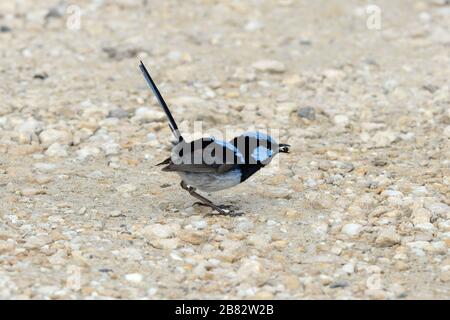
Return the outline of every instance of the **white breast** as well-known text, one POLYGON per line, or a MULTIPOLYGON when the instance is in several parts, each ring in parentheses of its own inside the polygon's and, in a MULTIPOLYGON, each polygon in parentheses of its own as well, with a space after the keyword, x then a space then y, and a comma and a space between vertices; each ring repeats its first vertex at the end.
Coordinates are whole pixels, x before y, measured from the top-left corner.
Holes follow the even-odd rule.
POLYGON ((240 183, 241 173, 239 169, 234 169, 222 174, 216 173, 205 173, 183 172, 178 172, 183 181, 188 185, 205 192, 213 192, 230 188, 240 183))

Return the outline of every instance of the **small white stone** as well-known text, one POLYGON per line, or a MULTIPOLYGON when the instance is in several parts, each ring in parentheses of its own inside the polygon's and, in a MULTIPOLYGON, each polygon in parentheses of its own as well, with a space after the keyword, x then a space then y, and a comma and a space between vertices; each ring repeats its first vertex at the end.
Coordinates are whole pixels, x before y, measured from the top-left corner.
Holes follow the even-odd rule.
POLYGON ((433 215, 439 216, 445 219, 450 219, 450 206, 447 205, 447 204, 439 202, 435 202, 431 203, 425 202, 424 207, 431 211, 433 215))
POLYGON ((388 203, 393 206, 402 206, 404 204, 402 198, 398 197, 388 197, 387 200, 388 203))
POLYGON ((238 277, 243 280, 247 280, 252 277, 262 272, 263 270, 262 266, 258 261, 250 259, 244 259, 238 271, 238 277))
POLYGON ((440 254, 446 254, 448 249, 448 247, 445 241, 434 241, 431 243, 433 252, 440 254))
POLYGON ((41 142, 41 143, 44 147, 48 147, 52 144, 56 142, 58 142, 61 144, 69 145, 72 141, 72 136, 69 132, 61 130, 51 129, 46 129, 39 134, 39 138, 41 142))
POLYGON ((416 187, 413 191, 413 194, 416 195, 420 196, 428 194, 428 190, 427 189, 425 186, 418 186, 420 187, 416 187))
POLYGON ((429 223, 432 215, 430 211, 424 208, 420 207, 416 209, 415 209, 412 214, 412 220, 414 225, 416 226, 421 224, 425 224, 429 223))
POLYGON ((384 85, 383 83, 383 88, 387 91, 391 91, 395 89, 396 87, 397 89, 398 83, 396 80, 392 79, 385 81, 384 85))
POLYGON ((173 50, 175 51, 170 51, 167 55, 168 59, 172 60, 173 61, 177 61, 181 60, 182 54, 180 51, 177 51, 173 50))
POLYGON ((418 16, 419 20, 424 23, 427 23, 431 21, 431 15, 429 13, 425 12, 421 12, 418 16))
POLYGON ((349 118, 345 115, 336 115, 333 119, 334 123, 339 126, 345 126, 349 124, 349 118))
POLYGON ((260 21, 256 20, 249 20, 244 27, 245 30, 251 32, 261 29, 263 26, 263 25, 260 21))
POLYGON ((77 158, 80 160, 85 160, 88 158, 97 156, 100 152, 100 149, 96 147, 92 146, 86 146, 76 152, 77 154, 77 158))
POLYGON ((429 223, 423 223, 415 224, 415 229, 425 231, 433 231, 435 228, 433 224, 428 222, 429 223))
POLYGON ((269 227, 278 225, 279 223, 273 220, 268 220, 267 222, 267 226, 269 226, 269 227))
POLYGON ((448 138, 450 138, 450 125, 448 125, 443 131, 443 135, 448 138))
POLYGON ((17 127, 16 130, 17 131, 20 133, 37 133, 43 130, 43 123, 34 119, 35 118, 29 118, 17 127))
POLYGON ((122 212, 119 210, 114 210, 110 212, 109 216, 112 217, 118 217, 122 215, 122 212))
POLYGON ((147 291, 147 295, 149 296, 153 296, 157 293, 158 289, 153 287, 151 289, 150 287, 147 291))
POLYGON ((342 270, 348 274, 350 274, 354 273, 354 265, 350 263, 345 264, 342 268, 342 270))
POLYGON ((202 230, 200 229, 205 229, 208 225, 207 221, 205 220, 194 220, 196 221, 192 221, 191 224, 194 228, 198 229, 202 230))
POLYGON ((133 192, 137 190, 136 186, 135 186, 131 184, 123 184, 117 187, 116 186, 116 190, 121 193, 126 193, 133 192))
POLYGON ((401 242, 401 238, 393 227, 388 227, 388 228, 381 230, 378 235, 375 241, 376 244, 382 247, 388 247, 392 246, 401 242))
POLYGON ((153 110, 149 108, 145 107, 140 107, 135 111, 135 115, 133 118, 133 120, 141 122, 146 122, 163 121, 166 117, 164 112, 157 110, 153 110))
POLYGON ((381 194, 381 196, 386 197, 403 197, 403 193, 400 192, 400 191, 388 189, 386 190, 384 190, 381 194))
POLYGON ((87 128, 81 128, 81 129, 77 131, 74 133, 73 142, 74 145, 78 145, 83 142, 87 140, 88 138, 92 136, 94 132, 91 130, 87 128))
POLYGON ((20 194, 23 196, 30 196, 42 194, 45 194, 45 190, 38 188, 29 187, 25 187, 20 190, 20 194))
POLYGON ((134 283, 138 283, 142 282, 143 278, 143 276, 141 274, 137 273, 131 273, 133 274, 129 274, 125 275, 125 279, 130 282, 134 283))
POLYGON ((67 150, 67 146, 61 144, 57 142, 49 146, 50 147, 46 150, 45 154, 50 157, 67 157, 68 153, 67 150))
POLYGON ((271 73, 282 73, 286 70, 285 66, 282 62, 274 60, 261 60, 254 63, 253 63, 252 67, 257 70, 259 71, 271 73))
POLYGON ((316 234, 321 236, 325 236, 327 234, 328 228, 328 224, 323 222, 317 222, 310 227, 312 227, 312 231, 316 234))
POLYGON ((57 165, 56 164, 48 163, 38 163, 34 164, 35 169, 42 172, 50 172, 56 169, 57 167, 57 165))
POLYGON ((388 130, 386 131, 380 131, 376 132, 374 136, 372 136, 371 140, 375 145, 377 147, 386 147, 390 145, 395 141, 396 141, 398 137, 397 133, 393 131, 388 130))
POLYGON ((104 151, 105 155, 115 155, 119 154, 120 150, 120 145, 114 142, 106 142, 101 145, 101 149, 104 151))
POLYGON ((254 227, 253 223, 247 219, 246 218, 242 218, 237 224, 235 228, 236 231, 243 232, 247 232, 254 227))
POLYGON ((270 236, 259 234, 252 234, 247 238, 248 244, 249 244, 258 248, 263 248, 267 246, 270 240, 270 236))
POLYGON ((410 247, 412 249, 429 250, 433 247, 431 245, 429 242, 425 241, 413 241, 411 242, 407 242, 406 245, 410 247))
POLYGON ((334 81, 342 79, 346 76, 346 73, 344 71, 336 69, 326 69, 328 70, 324 70, 322 74, 327 78, 334 81))
POLYGON ((353 223, 349 223, 349 224, 344 225, 341 231, 343 233, 351 237, 354 237, 358 235, 362 230, 362 225, 353 223))
POLYGON ((153 239, 157 238, 164 239, 173 237, 180 229, 180 226, 176 224, 162 224, 156 223, 158 224, 154 224, 144 227, 141 233, 147 239, 153 239))
POLYGON ((170 255, 171 258, 178 261, 183 261, 183 259, 175 252, 171 252, 170 255))

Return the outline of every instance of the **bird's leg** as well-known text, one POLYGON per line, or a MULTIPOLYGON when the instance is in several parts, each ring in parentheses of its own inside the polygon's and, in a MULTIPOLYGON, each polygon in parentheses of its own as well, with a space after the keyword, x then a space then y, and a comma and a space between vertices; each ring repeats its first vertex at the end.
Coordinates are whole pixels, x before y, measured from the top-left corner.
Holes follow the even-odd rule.
POLYGON ((219 212, 219 214, 224 215, 228 215, 232 216, 236 215, 240 215, 243 213, 235 213, 231 211, 228 212, 223 209, 225 208, 221 208, 221 206, 216 205, 208 199, 195 192, 196 189, 192 187, 187 185, 184 181, 181 181, 180 185, 184 190, 188 191, 190 195, 196 198, 201 201, 198 204, 209 207, 219 212))

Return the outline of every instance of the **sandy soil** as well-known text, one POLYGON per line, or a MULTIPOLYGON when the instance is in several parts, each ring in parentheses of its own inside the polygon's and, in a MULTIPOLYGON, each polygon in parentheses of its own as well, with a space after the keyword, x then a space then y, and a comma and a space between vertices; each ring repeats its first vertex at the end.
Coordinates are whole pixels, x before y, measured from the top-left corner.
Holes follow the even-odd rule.
POLYGON ((366 12, 367 1, 255 1, 137 1, 76 1, 82 15, 78 25, 76 8, 52 0, 36 2, 15 0, 0 2, 0 298, 186 298, 373 299, 450 298, 450 85, 450 7, 447 1, 375 1, 381 10, 380 29, 373 29, 375 17, 366 12), (279 140, 292 144, 291 154, 276 156, 278 160, 240 186, 210 195, 216 202, 237 205, 246 213, 242 217, 205 216, 210 210, 191 205, 195 202, 180 186, 176 174, 162 173, 154 165, 169 155, 171 134, 138 69, 139 58, 145 61, 187 136, 193 136, 193 121, 203 121, 203 127, 237 132, 251 127, 280 129, 279 140))

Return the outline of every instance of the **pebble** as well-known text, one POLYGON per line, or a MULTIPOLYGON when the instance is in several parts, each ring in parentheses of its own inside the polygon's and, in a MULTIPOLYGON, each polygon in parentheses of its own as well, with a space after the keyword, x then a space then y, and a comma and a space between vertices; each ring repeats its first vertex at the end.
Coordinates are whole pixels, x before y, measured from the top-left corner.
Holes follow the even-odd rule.
POLYGON ((445 219, 450 219, 450 206, 444 203, 440 202, 430 202, 426 201, 423 206, 430 211, 434 217, 441 217, 445 219))
POLYGON ((41 142, 42 145, 46 148, 53 144, 57 142, 64 145, 68 145, 72 143, 72 136, 69 132, 61 130, 53 129, 46 129, 39 134, 39 138, 41 142))
POLYGON ((191 224, 194 228, 201 230, 205 229, 206 227, 207 229, 208 224, 206 220, 194 220, 196 221, 192 221, 191 224))
POLYGON ((119 217, 123 216, 123 213, 119 210, 114 210, 110 212, 109 216, 112 217, 119 217))
POLYGON ((346 73, 344 71, 336 69, 326 69, 328 70, 324 70, 322 74, 327 78, 334 81, 341 80, 346 76, 346 73))
POLYGON ((238 222, 235 227, 235 231, 240 232, 249 232, 254 226, 254 224, 246 218, 240 218, 238 221, 238 222))
POLYGON ((85 141, 90 137, 92 136, 94 132, 91 129, 87 128, 81 128, 81 129, 77 131, 74 133, 73 142, 74 145, 78 145, 85 141))
POLYGON ((393 227, 386 227, 388 228, 382 230, 379 232, 375 241, 376 244, 382 247, 390 247, 394 245, 398 244, 402 241, 400 236, 393 227))
POLYGON ((179 248, 181 244, 180 243, 180 239, 176 238, 169 238, 167 239, 153 239, 149 240, 150 244, 154 247, 158 249, 169 250, 173 250, 179 248))
POLYGON ((388 130, 386 131, 379 131, 374 134, 371 139, 371 140, 374 144, 377 147, 385 147, 389 146, 398 139, 398 135, 397 133, 393 131, 388 130))
POLYGON ((33 165, 35 169, 41 172, 51 172, 55 170, 58 166, 56 164, 50 163, 36 163, 33 165))
POLYGON ((45 152, 45 156, 46 155, 50 157, 67 157, 68 155, 67 146, 65 145, 60 144, 59 142, 54 142, 56 143, 51 144, 45 152))
POLYGON ((11 32, 12 30, 10 27, 3 25, 1 26, 0 27, 0 32, 3 33, 11 32))
POLYGON ((354 265, 350 263, 345 264, 342 268, 342 269, 345 273, 350 274, 354 273, 354 265))
POLYGON ((353 223, 348 223, 350 224, 345 224, 342 228, 341 232, 345 234, 350 237, 355 237, 359 235, 361 233, 362 229, 362 225, 353 223))
POLYGON ((434 241, 431 243, 432 247, 431 249, 435 254, 446 255, 448 252, 448 247, 449 247, 445 241, 434 241))
POLYGON ((253 32, 259 30, 263 28, 263 24, 259 21, 257 20, 251 20, 247 22, 244 27, 245 31, 253 32))
POLYGON ((412 242, 407 242, 406 245, 412 249, 429 250, 432 248, 431 244, 427 241, 410 241, 412 242))
POLYGON ((448 125, 443 131, 444 138, 445 137, 450 138, 450 125, 448 125))
POLYGON ((251 259, 244 259, 241 263, 241 264, 237 272, 237 275, 241 281, 248 281, 254 279, 259 276, 264 272, 264 270, 262 266, 258 261, 251 259))
POLYGON ((117 108, 110 111, 109 112, 107 116, 111 118, 115 118, 120 119, 128 118, 129 114, 129 112, 125 110, 120 108, 117 108))
POLYGON ((37 121, 37 120, 33 118, 29 118, 23 122, 18 126, 14 129, 20 133, 37 134, 43 130, 44 125, 41 121, 37 121))
POLYGON ((247 240, 248 244, 259 248, 263 248, 267 246, 269 243, 271 239, 270 240, 270 236, 258 234, 252 234, 248 236, 247 240))
POLYGON ((86 146, 76 151, 77 156, 77 160, 78 159, 82 161, 95 157, 100 154, 101 150, 99 148, 92 146, 86 146))
POLYGON ((32 196, 41 194, 45 194, 47 192, 44 190, 39 188, 27 187, 28 188, 23 188, 20 190, 20 194, 23 196, 32 196))
POLYGON ((182 230, 178 235, 178 236, 182 241, 187 242, 194 245, 199 245, 207 241, 208 237, 207 233, 200 231, 182 230))
POLYGON ((286 68, 284 64, 282 62, 275 60, 261 60, 252 64, 252 67, 258 71, 272 73, 281 73, 285 72, 286 68))
POLYGON ((415 209, 412 214, 412 220, 413 224, 417 226, 417 225, 429 223, 432 215, 430 211, 424 208, 420 208, 422 207, 415 209))
POLYGON ((119 154, 120 152, 120 145, 114 142, 106 142, 101 145, 101 149, 102 149, 106 156, 115 155, 119 154))
POLYGON ((121 193, 129 193, 133 192, 137 190, 137 187, 135 185, 129 184, 123 184, 116 187, 116 190, 121 193))
POLYGON ((149 225, 143 228, 141 232, 144 238, 151 240, 151 239, 158 238, 164 239, 174 237, 176 233, 178 233, 180 229, 180 226, 176 224, 152 224, 154 225, 149 225))
POLYGON ((153 122, 157 122, 162 121, 166 119, 165 113, 161 111, 156 110, 145 107, 139 107, 135 112, 135 116, 131 119, 142 123, 153 122))
POLYGON ((298 109, 297 113, 300 118, 304 118, 310 120, 310 121, 314 121, 316 119, 316 115, 315 110, 313 107, 302 107, 298 109))
POLYGON ((347 281, 343 280, 338 280, 334 282, 329 285, 330 288, 333 289, 340 288, 344 288, 349 286, 349 283, 347 281))
POLYGON ((27 249, 39 249, 51 242, 51 238, 46 235, 41 235, 43 236, 31 236, 27 239, 23 245, 24 248, 27 249))
POLYGON ((345 115, 335 115, 333 119, 334 123, 339 126, 347 126, 349 123, 349 118, 345 115))
POLYGON ((142 282, 143 278, 143 276, 141 274, 137 273, 132 273, 130 274, 126 274, 125 277, 126 280, 133 283, 138 283, 142 282))

